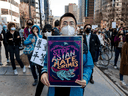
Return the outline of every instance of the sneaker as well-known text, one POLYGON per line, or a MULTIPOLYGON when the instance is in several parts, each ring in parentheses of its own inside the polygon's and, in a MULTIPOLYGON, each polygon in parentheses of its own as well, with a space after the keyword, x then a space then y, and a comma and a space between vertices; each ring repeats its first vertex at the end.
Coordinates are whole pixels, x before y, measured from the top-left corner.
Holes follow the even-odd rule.
POLYGON ((114 69, 117 69, 117 66, 114 66, 114 69))
POLYGON ((30 69, 31 68, 29 64, 28 68, 30 69))
POLYGON ((90 81, 91 84, 94 84, 94 80, 92 78, 90 81))
POLYGON ((8 63, 11 61, 8 59, 7 62, 8 63))
POLYGON ((24 65, 23 69, 23 73, 27 72, 26 71, 26 67, 24 65))
POLYGON ((14 72, 15 75, 18 75, 17 69, 15 69, 14 72))
POLYGON ((38 80, 35 80, 33 84, 31 85, 36 86, 38 84, 38 80))
POLYGON ((125 85, 126 87, 126 83, 124 81, 120 81, 122 85, 125 85))

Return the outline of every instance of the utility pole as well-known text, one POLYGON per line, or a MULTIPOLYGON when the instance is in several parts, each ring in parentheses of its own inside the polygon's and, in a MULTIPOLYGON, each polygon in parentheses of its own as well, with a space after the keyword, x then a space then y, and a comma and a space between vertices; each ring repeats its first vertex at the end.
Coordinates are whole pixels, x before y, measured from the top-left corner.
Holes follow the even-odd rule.
POLYGON ((29 0, 29 17, 31 20, 31 0, 29 0))
POLYGON ((41 4, 40 0, 39 1, 39 7, 40 19, 40 27, 42 31, 42 15, 41 8, 41 4))

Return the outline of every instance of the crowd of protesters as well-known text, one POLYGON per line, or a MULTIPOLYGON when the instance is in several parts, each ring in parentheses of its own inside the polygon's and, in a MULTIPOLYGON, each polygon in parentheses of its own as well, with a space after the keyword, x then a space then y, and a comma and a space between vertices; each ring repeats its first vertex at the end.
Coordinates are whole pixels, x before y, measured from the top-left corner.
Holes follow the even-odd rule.
MULTIPOLYGON (((47 69, 46 71, 47 62, 44 63, 44 68, 30 61, 37 39, 38 38, 42 38, 47 41, 47 37, 50 36, 71 36, 82 35, 83 37, 83 43, 86 50, 87 48, 88 53, 83 53, 83 60, 86 54, 87 57, 85 61, 84 59, 85 66, 84 64, 83 69, 85 68, 84 72, 83 78, 85 78, 81 81, 78 80, 75 82, 83 86, 83 89, 75 88, 70 88, 64 87, 66 88, 60 88, 56 87, 53 89, 54 88, 49 88, 49 93, 48 91, 49 96, 59 96, 59 93, 65 90, 65 96, 69 96, 69 94, 74 94, 73 96, 75 96, 75 93, 78 89, 80 91, 79 96, 82 96, 84 88, 88 82, 94 84, 93 73, 94 72, 93 67, 94 64, 98 65, 98 61, 100 49, 101 46, 111 45, 111 49, 115 54, 114 59, 114 63, 113 65, 116 70, 117 68, 117 64, 119 56, 120 55, 121 56, 120 73, 119 73, 121 84, 126 85, 124 81, 123 80, 123 75, 128 75, 128 28, 122 26, 118 28, 107 28, 109 27, 103 28, 98 28, 92 29, 92 25, 91 24, 87 24, 84 26, 77 29, 77 22, 73 14, 69 13, 65 13, 60 19, 60 21, 58 20, 55 21, 55 27, 53 28, 50 24, 46 24, 44 27, 42 31, 41 32, 39 26, 35 25, 34 26, 33 20, 29 19, 26 23, 26 28, 22 27, 19 31, 20 32, 16 31, 16 27, 14 23, 9 23, 8 25, 4 24, 3 29, 0 35, 0 55, 1 53, 1 41, 3 41, 7 63, 11 62, 12 68, 14 72, 15 75, 18 75, 18 70, 17 72, 14 57, 15 54, 16 59, 23 70, 24 74, 26 72, 26 68, 20 58, 19 51, 20 53, 19 47, 25 48, 25 46, 32 46, 31 52, 30 52, 26 54, 28 58, 30 66, 29 67, 32 73, 32 74, 34 81, 33 86, 37 86, 35 94, 35 96, 40 96, 43 89, 44 85, 48 86, 50 85, 47 76, 47 69), (85 72, 86 69, 87 70, 88 68, 88 72, 85 72), (38 70, 38 74, 36 70, 36 68, 38 70), (39 77, 38 75, 39 72, 39 77)), ((0 65, 2 65, 2 64, 1 55, 0 56, 0 65)), ((47 57, 46 60, 44 61, 47 61, 47 57)))

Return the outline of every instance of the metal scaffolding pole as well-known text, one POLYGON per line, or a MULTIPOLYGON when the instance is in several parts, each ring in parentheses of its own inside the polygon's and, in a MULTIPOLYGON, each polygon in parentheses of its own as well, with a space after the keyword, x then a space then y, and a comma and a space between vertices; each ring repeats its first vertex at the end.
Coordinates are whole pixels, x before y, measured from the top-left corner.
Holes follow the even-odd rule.
POLYGON ((42 15, 41 8, 41 4, 40 0, 39 1, 39 7, 40 19, 40 27, 42 31, 42 15))

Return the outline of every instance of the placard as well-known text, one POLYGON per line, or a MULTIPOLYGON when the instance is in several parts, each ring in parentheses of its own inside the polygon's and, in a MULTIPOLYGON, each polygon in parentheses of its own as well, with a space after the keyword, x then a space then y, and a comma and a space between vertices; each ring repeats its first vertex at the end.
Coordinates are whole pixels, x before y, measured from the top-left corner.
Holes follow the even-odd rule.
POLYGON ((40 38, 38 38, 36 44, 31 58, 31 62, 32 62, 38 65, 43 66, 44 66, 44 59, 46 55, 47 41, 47 40, 40 38))
POLYGON ((83 62, 83 47, 82 36, 67 37, 65 36, 51 36, 53 37, 48 37, 48 69, 48 78, 50 83, 50 87, 80 87, 82 86, 74 82, 78 79, 78 80, 82 80, 83 62))
POLYGON ((116 22, 112 22, 112 28, 116 28, 116 22))
POLYGON ((92 29, 98 28, 98 25, 92 25, 92 29))

